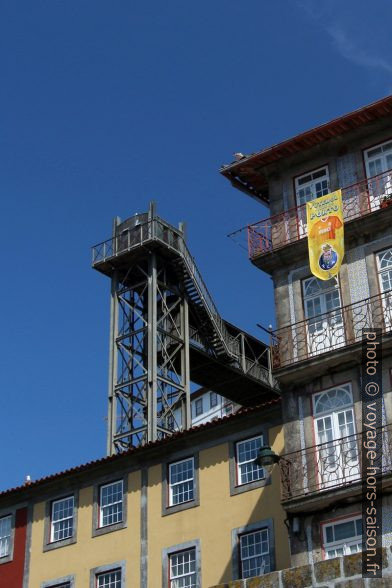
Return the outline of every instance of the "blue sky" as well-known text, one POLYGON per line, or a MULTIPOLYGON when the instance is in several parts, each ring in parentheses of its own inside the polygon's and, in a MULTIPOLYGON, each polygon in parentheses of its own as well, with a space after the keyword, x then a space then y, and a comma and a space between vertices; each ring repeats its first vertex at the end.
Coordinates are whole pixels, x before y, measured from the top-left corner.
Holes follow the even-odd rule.
POLYGON ((157 200, 159 213, 172 223, 187 221, 189 244, 223 317, 257 334, 256 323, 273 323, 271 280, 249 264, 245 252, 225 237, 230 231, 269 215, 264 207, 232 188, 217 172, 221 164, 230 162, 235 151, 250 153, 392 93, 391 4, 386 2, 345 1, 305 1, 216 0, 193 3, 178 0, 144 2, 88 0, 5 0, 0 9, 0 186, 2 267, 0 353, 1 427, 0 489, 22 484, 27 473, 34 479, 100 457, 105 454, 109 300, 109 280, 90 269, 90 246, 110 236, 112 218, 117 214, 123 218, 146 209, 151 198, 157 200))

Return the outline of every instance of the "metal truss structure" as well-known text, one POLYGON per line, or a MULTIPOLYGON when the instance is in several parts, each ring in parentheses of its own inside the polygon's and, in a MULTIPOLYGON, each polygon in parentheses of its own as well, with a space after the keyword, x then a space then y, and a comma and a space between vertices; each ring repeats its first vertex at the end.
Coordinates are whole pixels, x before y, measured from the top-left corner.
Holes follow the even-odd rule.
POLYGON ((268 394, 270 398, 277 395, 277 386, 269 368, 269 348, 222 319, 217 310, 185 243, 183 227, 176 228, 157 217, 152 203, 148 212, 130 218, 122 223, 116 218, 111 239, 93 247, 93 267, 111 278, 111 298, 108 433, 107 453, 111 454, 154 441, 191 426, 190 401, 190 385, 192 381, 208 387, 241 404, 256 404, 268 394))

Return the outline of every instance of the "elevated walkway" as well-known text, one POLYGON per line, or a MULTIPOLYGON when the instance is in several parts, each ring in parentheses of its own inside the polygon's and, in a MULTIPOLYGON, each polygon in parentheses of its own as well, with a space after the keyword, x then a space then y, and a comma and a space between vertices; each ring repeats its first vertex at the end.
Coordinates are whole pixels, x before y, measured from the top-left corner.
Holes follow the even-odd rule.
POLYGON ((254 405, 277 396, 279 392, 278 385, 270 370, 269 347, 254 337, 226 321, 221 317, 198 268, 185 242, 183 232, 150 212, 136 215, 117 226, 114 237, 93 247, 92 256, 93 268, 110 277, 116 272, 121 282, 126 286, 127 278, 135 265, 147 258, 153 252, 169 266, 172 274, 172 280, 187 299, 189 310, 189 342, 190 376, 192 381, 217 392, 232 401, 245 406, 254 405))

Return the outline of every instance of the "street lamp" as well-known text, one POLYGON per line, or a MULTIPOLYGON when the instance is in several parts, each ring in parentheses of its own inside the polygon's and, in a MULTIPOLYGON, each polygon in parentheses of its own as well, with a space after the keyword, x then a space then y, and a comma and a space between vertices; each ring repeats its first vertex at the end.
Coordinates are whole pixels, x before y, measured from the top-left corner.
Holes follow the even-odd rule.
POLYGON ((281 457, 272 450, 270 446, 263 446, 260 450, 258 455, 253 463, 258 466, 266 469, 269 474, 271 473, 274 465, 280 461, 281 457))

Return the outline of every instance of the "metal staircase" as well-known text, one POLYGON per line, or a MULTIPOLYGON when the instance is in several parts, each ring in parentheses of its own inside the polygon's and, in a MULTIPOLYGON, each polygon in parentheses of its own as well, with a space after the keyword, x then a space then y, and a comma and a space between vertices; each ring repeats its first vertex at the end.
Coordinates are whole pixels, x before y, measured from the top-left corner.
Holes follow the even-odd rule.
MULTIPOLYGON (((178 295, 186 309, 186 333, 183 337, 183 346, 188 347, 190 379, 196 383, 216 391, 232 401, 242 405, 253 405, 277 396, 279 392, 278 385, 271 372, 268 346, 226 321, 221 317, 198 268, 186 244, 183 231, 169 224, 155 214, 155 209, 152 205, 149 212, 134 216, 123 223, 117 222, 112 238, 93 247, 92 268, 116 280, 117 288, 131 284, 135 288, 135 275, 149 275, 149 264, 153 256, 157 268, 164 267, 166 288, 174 298, 178 295)), ((158 347, 167 354, 172 372, 178 370, 182 360, 180 355, 175 359, 170 350, 175 349, 177 344, 175 338, 162 344, 162 334, 158 347)), ((178 323, 181 319, 173 315, 172 324, 178 323)), ((114 382, 112 388, 113 395, 119 386, 114 382)), ((145 319, 146 333, 151 317, 145 319)), ((179 390, 179 398, 183 389, 179 390)), ((148 343, 146 334, 146 348, 148 343)))

